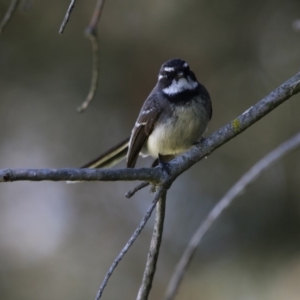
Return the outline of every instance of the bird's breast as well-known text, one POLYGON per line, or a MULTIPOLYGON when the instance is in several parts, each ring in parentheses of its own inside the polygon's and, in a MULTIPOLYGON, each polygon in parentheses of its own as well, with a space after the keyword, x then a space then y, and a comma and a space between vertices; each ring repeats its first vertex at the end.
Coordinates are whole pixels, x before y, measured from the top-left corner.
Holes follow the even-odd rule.
POLYGON ((199 140, 206 129, 209 119, 206 109, 203 106, 201 102, 192 100, 190 104, 180 105, 173 105, 171 110, 165 113, 162 113, 155 127, 149 137, 145 146, 147 153, 154 157, 158 157, 158 154, 165 155, 177 155, 189 149, 193 144, 199 140))

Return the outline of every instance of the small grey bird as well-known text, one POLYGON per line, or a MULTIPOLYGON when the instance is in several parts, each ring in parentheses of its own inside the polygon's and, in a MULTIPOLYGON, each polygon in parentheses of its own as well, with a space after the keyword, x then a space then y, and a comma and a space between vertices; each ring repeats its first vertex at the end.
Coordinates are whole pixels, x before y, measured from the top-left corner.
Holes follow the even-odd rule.
MULTIPOLYGON (((111 167, 127 156, 127 167, 132 169, 135 165, 139 154, 145 157, 149 155, 153 157, 163 164, 192 147, 196 142, 200 140, 207 127, 212 115, 212 106, 210 96, 206 89, 202 84, 198 82, 195 75, 186 62, 180 59, 172 59, 162 65, 158 77, 158 82, 144 103, 138 117, 130 137, 126 139, 91 162, 83 166, 83 168, 96 168, 111 167)), ((156 160, 153 166, 157 164, 156 160)))

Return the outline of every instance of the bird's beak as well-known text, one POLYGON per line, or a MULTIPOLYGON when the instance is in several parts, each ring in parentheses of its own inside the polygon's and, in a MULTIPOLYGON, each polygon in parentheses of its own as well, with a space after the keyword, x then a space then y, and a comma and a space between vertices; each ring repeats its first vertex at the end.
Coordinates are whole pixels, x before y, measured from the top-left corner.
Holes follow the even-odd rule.
POLYGON ((179 72, 176 77, 177 81, 178 80, 184 77, 184 73, 183 72, 179 72))

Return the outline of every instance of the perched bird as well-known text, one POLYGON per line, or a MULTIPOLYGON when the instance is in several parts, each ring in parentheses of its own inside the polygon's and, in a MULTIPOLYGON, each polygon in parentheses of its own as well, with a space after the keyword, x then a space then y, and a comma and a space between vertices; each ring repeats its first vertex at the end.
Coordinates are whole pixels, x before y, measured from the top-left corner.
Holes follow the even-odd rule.
POLYGON ((127 156, 127 167, 132 169, 135 165, 139 154, 146 156, 150 155, 156 159, 153 166, 157 164, 157 161, 163 164, 169 161, 179 154, 183 153, 200 140, 207 127, 212 115, 212 106, 209 93, 203 85, 198 82, 195 75, 186 62, 180 59, 172 59, 163 64, 159 72, 157 83, 144 103, 142 107, 136 122, 129 137, 94 160, 83 166, 83 168, 96 168, 111 167, 127 156))

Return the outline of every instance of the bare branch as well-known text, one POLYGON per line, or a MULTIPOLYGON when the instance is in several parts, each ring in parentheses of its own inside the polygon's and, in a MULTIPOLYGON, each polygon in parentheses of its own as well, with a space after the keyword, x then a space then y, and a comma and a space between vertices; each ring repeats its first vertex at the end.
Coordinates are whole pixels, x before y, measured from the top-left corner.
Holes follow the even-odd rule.
POLYGON ((156 206, 156 214, 155 223, 149 250, 145 269, 141 286, 136 299, 139 300, 147 300, 151 289, 154 276, 160 248, 161 243, 162 239, 164 220, 165 214, 166 196, 166 192, 164 192, 156 206))
POLYGON ((21 0, 12 0, 8 9, 3 19, 0 24, 0 34, 2 33, 5 27, 11 19, 14 13, 15 12, 20 1, 21 0))
POLYGON ((127 252, 138 236, 144 227, 151 215, 157 203, 163 194, 165 194, 165 189, 164 187, 160 187, 156 193, 155 197, 152 202, 141 222, 120 253, 114 261, 106 275, 97 293, 95 300, 99 300, 100 299, 109 279, 117 266, 127 252))
POLYGON ((84 102, 77 108, 78 112, 83 112, 87 108, 94 97, 97 89, 97 85, 99 76, 99 44, 97 36, 97 32, 96 30, 102 11, 104 6, 105 0, 99 0, 96 2, 96 6, 91 20, 90 23, 85 32, 91 43, 92 47, 93 58, 92 77, 90 89, 88 94, 84 102))
POLYGON ((86 34, 91 34, 95 35, 96 31, 96 28, 98 24, 105 2, 105 0, 97 0, 95 8, 89 25, 87 29, 86 30, 86 34))
POLYGON ((96 35, 97 34, 90 34, 88 35, 87 35, 91 43, 92 47, 92 54, 93 58, 92 69, 92 76, 90 88, 89 92, 85 100, 84 101, 77 109, 78 112, 84 112, 89 105, 90 103, 93 99, 95 95, 97 89, 99 74, 99 46, 98 39, 96 35))
POLYGON ((184 252, 173 274, 168 286, 164 300, 173 300, 182 280, 188 266, 195 252, 197 247, 205 234, 212 225, 213 223, 232 202, 236 198, 264 171, 277 161, 295 149, 295 148, 300 146, 300 133, 299 133, 282 144, 259 161, 235 183, 217 204, 213 208, 194 234, 184 252))
POLYGON ((143 182, 141 183, 125 194, 126 199, 127 198, 130 198, 138 191, 149 185, 149 182, 143 182))
POLYGON ((63 34, 65 28, 69 20, 70 16, 71 13, 75 5, 76 0, 71 0, 70 4, 68 8, 62 23, 59 30, 59 34, 63 34))
POLYGON ((58 181, 115 181, 119 180, 130 181, 141 180, 149 182, 156 183, 160 182, 161 180, 160 176, 162 175, 160 168, 155 168, 125 169, 75 169, 68 168, 64 169, 6 169, 0 170, 0 182, 8 182, 29 180, 30 181, 41 181, 45 180, 58 181))

